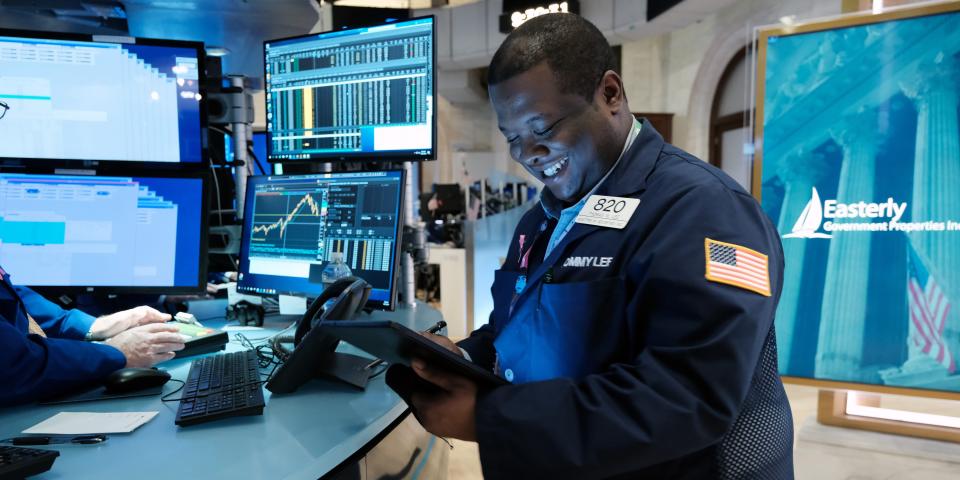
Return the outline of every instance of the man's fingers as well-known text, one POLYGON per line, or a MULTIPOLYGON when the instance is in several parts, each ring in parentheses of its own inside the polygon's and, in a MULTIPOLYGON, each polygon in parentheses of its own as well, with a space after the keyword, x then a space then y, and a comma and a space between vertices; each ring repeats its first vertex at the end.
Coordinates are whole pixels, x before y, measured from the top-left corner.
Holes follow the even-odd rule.
POLYGON ((154 355, 153 362, 154 364, 173 359, 175 356, 175 354, 171 352, 167 353, 163 353, 154 355))
POLYGON ((427 332, 420 332, 420 334, 450 351, 459 354, 457 355, 462 355, 459 349, 454 342, 445 336, 435 334, 427 332))
POLYGON ((185 345, 182 343, 155 343, 151 344, 150 348, 153 353, 163 353, 174 352, 179 351, 185 348, 185 345))
POLYGON ((179 332, 178 327, 161 323, 154 323, 142 326, 145 331, 153 333, 166 332, 179 332))
POLYGON ((154 333, 150 335, 147 340, 152 344, 168 343, 183 344, 184 340, 178 333, 162 332, 158 333, 154 333))
POLYGON ((154 308, 144 306, 142 312, 141 324, 153 323, 160 322, 165 322, 171 320, 172 316, 166 313, 162 313, 154 308))
POLYGON ((417 375, 431 383, 438 386, 447 391, 452 391, 462 387, 464 380, 461 376, 432 368, 425 362, 419 359, 415 359, 411 364, 414 371, 417 375))

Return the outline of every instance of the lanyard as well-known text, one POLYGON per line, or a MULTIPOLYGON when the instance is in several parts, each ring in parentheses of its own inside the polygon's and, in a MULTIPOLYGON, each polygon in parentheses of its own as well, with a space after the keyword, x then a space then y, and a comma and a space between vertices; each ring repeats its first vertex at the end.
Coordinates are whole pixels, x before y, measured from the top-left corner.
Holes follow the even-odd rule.
POLYGON ((548 220, 543 220, 538 229, 531 240, 527 241, 528 235, 524 234, 520 234, 518 239, 519 247, 519 252, 518 265, 520 273, 517 278, 514 287, 514 292, 511 301, 508 316, 512 313, 513 309, 518 298, 526 287, 529 268, 530 255, 534 247, 543 234, 547 230, 548 220))

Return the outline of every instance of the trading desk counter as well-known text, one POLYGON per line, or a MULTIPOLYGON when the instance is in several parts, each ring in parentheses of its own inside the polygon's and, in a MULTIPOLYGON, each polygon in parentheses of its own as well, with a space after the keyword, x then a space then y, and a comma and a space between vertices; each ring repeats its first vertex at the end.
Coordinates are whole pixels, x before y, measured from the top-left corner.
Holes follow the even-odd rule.
MULTIPOLYGON (((179 427, 174 424, 178 402, 162 403, 158 396, 45 406, 29 406, 0 409, 0 438, 11 437, 61 411, 82 412, 160 411, 156 417, 130 434, 111 434, 105 443, 98 445, 54 445, 46 448, 58 450, 60 455, 49 472, 33 478, 45 479, 124 478, 140 480, 210 478, 315 479, 335 471, 361 457, 408 414, 407 406, 384 382, 383 374, 371 380, 365 391, 332 381, 314 380, 301 387, 296 393, 273 396, 264 388, 266 406, 262 416, 237 417, 186 427, 179 427)), ((393 320, 418 330, 425 330, 441 319, 440 313, 422 303, 415 308, 401 307, 395 312, 375 312, 369 319, 393 320)), ((175 379, 184 380, 194 356, 162 363, 159 367, 169 371, 175 379)), ((251 339, 264 339, 288 325, 268 319, 265 331, 242 332, 251 339)), ((226 351, 242 350, 232 335, 226 351)), ((169 381, 164 388, 164 393, 173 392, 180 382, 169 381)), ((219 326, 217 322, 209 321, 206 325, 219 326)))

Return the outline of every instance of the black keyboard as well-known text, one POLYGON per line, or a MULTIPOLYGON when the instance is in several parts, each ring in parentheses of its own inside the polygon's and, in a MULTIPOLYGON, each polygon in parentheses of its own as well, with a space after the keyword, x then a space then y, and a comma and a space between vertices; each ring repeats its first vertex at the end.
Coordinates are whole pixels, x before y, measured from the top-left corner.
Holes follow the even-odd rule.
POLYGON ((59 455, 59 451, 19 447, 7 446, 0 446, 0 479, 20 479, 42 473, 50 469, 56 459, 59 455))
POLYGON ((262 415, 265 404, 262 391, 257 355, 252 349, 238 352, 223 353, 198 359, 192 362, 183 390, 175 422, 179 426, 187 426, 228 417, 252 415, 262 415))

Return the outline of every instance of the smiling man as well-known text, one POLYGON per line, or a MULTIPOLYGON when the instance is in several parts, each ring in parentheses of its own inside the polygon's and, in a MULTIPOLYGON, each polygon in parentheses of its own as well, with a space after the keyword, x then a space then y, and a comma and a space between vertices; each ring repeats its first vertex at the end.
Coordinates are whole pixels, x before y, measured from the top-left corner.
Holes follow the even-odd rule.
POLYGON ((425 428, 437 435, 478 441, 484 475, 488 478, 792 478, 792 418, 777 370, 773 319, 781 288, 783 261, 779 236, 754 199, 724 173, 666 143, 649 123, 633 120, 609 44, 595 27, 578 15, 552 14, 532 19, 513 32, 498 50, 489 68, 490 97, 512 157, 545 185, 540 202, 521 220, 492 288, 495 307, 488 323, 458 345, 435 335, 432 339, 505 377, 512 385, 481 392, 468 380, 415 360, 414 371, 443 390, 412 394, 413 410, 425 428))

